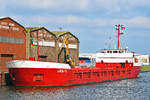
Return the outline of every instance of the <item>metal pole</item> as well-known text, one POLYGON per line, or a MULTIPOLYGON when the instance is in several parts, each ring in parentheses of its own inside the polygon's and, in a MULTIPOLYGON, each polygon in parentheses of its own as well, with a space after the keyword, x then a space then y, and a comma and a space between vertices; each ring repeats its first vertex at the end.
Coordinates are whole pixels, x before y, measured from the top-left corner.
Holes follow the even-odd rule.
POLYGON ((119 48, 119 43, 120 31, 120 24, 118 24, 118 50, 119 48))
POLYGON ((37 30, 37 61, 39 61, 39 41, 38 34, 39 34, 37 30))

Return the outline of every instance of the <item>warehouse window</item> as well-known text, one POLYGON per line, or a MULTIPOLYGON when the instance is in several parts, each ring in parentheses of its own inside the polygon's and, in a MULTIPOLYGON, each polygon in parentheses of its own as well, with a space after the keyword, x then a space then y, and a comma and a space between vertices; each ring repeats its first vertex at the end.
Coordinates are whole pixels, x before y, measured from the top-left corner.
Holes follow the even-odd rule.
POLYGON ((0 57, 13 57, 15 55, 11 54, 0 54, 0 57))
POLYGON ((39 58, 47 58, 47 56, 41 55, 40 54, 39 58))
POLYGON ((20 38, 12 38, 8 37, 0 36, 0 42, 15 43, 18 44, 24 44, 24 39, 20 38))

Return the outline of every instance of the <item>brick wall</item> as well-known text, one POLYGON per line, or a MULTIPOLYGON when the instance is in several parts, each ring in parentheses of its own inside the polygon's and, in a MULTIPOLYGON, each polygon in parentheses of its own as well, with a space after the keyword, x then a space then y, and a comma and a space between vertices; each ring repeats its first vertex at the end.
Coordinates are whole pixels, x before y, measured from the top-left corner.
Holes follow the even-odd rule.
POLYGON ((1 46, 0 51, 0 70, 3 71, 7 71, 7 68, 5 62, 10 60, 14 60, 17 59, 17 60, 21 59, 25 59, 26 55, 26 44, 25 35, 25 31, 24 27, 17 23, 17 22, 10 18, 4 18, 0 19, 0 48, 1 46))

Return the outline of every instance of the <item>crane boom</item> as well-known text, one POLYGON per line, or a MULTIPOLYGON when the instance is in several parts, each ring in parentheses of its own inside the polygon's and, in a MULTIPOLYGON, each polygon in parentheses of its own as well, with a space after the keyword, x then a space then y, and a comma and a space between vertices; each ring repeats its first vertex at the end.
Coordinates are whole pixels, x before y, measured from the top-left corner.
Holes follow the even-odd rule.
MULTIPOLYGON (((72 66, 74 66, 75 65, 70 55, 69 48, 69 42, 68 41, 69 37, 65 37, 65 38, 62 43, 59 50, 58 59, 59 59, 59 56, 63 47, 65 46, 66 50, 65 58, 65 62, 71 65, 72 66)), ((58 60, 58 61, 59 61, 60 60, 58 60)))

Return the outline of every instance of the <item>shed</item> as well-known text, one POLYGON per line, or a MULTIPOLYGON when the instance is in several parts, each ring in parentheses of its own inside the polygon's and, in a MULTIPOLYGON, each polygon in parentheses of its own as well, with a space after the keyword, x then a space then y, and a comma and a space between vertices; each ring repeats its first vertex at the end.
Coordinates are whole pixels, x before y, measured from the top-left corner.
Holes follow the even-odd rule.
POLYGON ((28 37, 27 38, 28 43, 27 44, 27 58, 35 57, 35 60, 39 59, 41 61, 45 61, 56 62, 56 36, 51 32, 45 28, 43 27, 26 27, 27 31, 28 31, 27 34, 28 37), (40 47, 38 48, 37 49, 37 44, 40 47))
MULTIPOLYGON (((70 55, 72 59, 75 63, 75 66, 79 65, 78 59, 79 55, 79 42, 78 38, 71 33, 72 32, 62 31, 53 31, 52 33, 56 35, 57 39, 56 44, 57 58, 57 62, 64 62, 65 60, 65 54, 64 50, 60 50, 60 48, 62 44, 64 39, 67 37, 70 39, 68 39, 69 45, 69 49, 70 55)), ((65 46, 64 47, 65 49, 65 46)))

